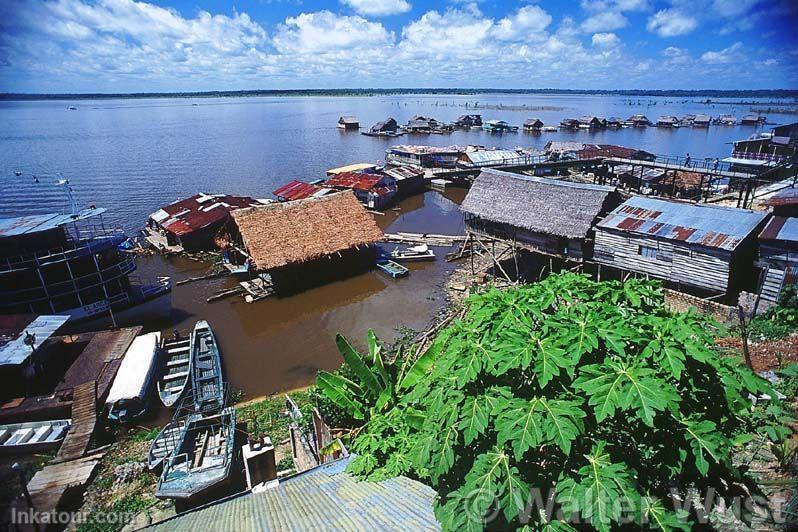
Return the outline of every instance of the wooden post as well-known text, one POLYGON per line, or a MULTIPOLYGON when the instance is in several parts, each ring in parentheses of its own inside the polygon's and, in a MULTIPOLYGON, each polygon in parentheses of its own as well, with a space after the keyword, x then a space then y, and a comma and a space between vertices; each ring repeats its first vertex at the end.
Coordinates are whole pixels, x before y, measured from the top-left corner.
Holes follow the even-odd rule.
POLYGON ((738 316, 740 323, 741 336, 743 347, 743 353, 746 365, 753 371, 754 369, 750 354, 748 342, 748 333, 746 320, 744 312, 742 305, 738 305, 738 316))

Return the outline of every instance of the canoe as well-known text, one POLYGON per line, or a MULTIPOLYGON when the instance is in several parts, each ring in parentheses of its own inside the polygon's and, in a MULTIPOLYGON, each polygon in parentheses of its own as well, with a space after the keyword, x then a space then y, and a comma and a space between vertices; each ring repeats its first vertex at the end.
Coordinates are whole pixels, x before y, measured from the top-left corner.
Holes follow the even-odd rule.
POLYGON ((425 243, 420 245, 406 248, 401 250, 396 247, 387 257, 395 261, 430 261, 435 260, 435 254, 425 243))
POLYGON ((404 276, 408 274, 409 270, 405 267, 389 259, 382 258, 377 260, 376 265, 378 268, 391 277, 396 278, 404 276))
POLYGON ((65 437, 71 425, 71 419, 53 420, 0 425, 0 452, 9 453, 34 453, 58 448, 65 437))
POLYGON ((228 481, 234 456, 235 434, 235 409, 229 406, 216 415, 208 416, 199 413, 190 415, 187 419, 186 425, 180 433, 176 446, 170 457, 165 461, 155 494, 159 499, 171 499, 188 500, 203 494, 215 487, 222 485, 228 481))
POLYGON ((127 423, 147 413, 148 397, 158 357, 160 340, 160 333, 154 332, 136 337, 126 351, 115 377, 105 402, 108 412, 109 421, 119 423, 127 423))
POLYGON ((217 413, 225 407, 225 397, 220 354, 216 340, 209 324, 203 320, 199 320, 195 326, 190 339, 190 349, 192 360, 191 374, 192 378, 192 388, 194 407, 194 412, 210 412, 217 413))
POLYGON ((155 470, 166 460, 171 456, 179 441, 181 434, 187 423, 186 417, 173 420, 162 429, 153 441, 148 452, 147 462, 149 470, 155 470))
POLYGON ((163 341, 161 350, 163 361, 157 385, 160 399, 164 406, 173 407, 183 395, 190 382, 191 365, 192 359, 190 355, 190 337, 179 337, 163 341))

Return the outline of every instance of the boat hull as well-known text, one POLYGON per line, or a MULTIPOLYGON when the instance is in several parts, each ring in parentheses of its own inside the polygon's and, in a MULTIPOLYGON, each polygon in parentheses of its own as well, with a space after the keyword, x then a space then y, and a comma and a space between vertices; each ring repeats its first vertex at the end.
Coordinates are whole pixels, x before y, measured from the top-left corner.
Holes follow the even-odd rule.
POLYGON ((21 423, 5 425, 0 425, 0 453, 7 454, 20 454, 37 453, 56 449, 60 446, 71 426, 71 419, 21 423), (49 431, 45 427, 50 427, 49 431))

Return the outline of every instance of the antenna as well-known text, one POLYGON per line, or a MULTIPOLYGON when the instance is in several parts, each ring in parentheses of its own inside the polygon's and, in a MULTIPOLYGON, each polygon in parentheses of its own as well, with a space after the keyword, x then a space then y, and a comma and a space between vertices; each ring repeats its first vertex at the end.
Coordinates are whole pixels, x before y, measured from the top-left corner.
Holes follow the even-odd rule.
POLYGON ((64 178, 62 174, 59 172, 56 174, 59 178, 57 183, 63 186, 67 199, 69 205, 70 213, 73 216, 78 214, 78 209, 76 201, 73 194, 73 190, 68 179, 64 178))

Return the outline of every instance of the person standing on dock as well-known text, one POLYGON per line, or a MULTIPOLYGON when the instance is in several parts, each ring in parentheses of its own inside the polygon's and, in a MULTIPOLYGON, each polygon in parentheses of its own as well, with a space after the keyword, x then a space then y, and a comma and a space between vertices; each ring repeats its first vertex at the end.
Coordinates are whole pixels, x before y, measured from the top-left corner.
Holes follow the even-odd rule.
POLYGON ((685 161, 685 165, 686 167, 690 167, 691 159, 691 157, 689 153, 687 153, 686 156, 685 161))

